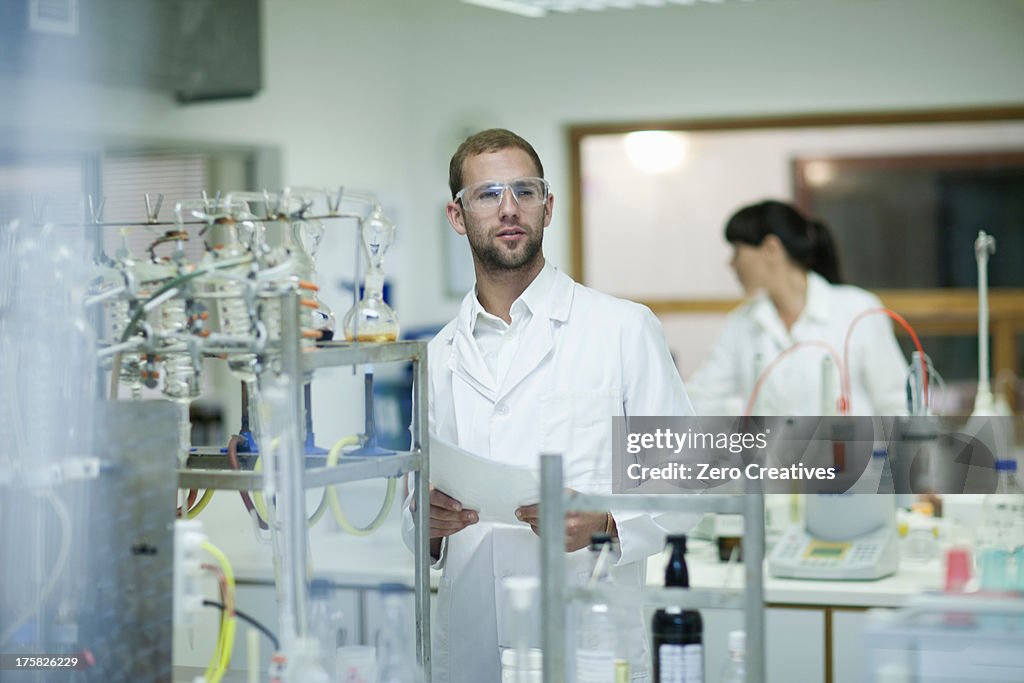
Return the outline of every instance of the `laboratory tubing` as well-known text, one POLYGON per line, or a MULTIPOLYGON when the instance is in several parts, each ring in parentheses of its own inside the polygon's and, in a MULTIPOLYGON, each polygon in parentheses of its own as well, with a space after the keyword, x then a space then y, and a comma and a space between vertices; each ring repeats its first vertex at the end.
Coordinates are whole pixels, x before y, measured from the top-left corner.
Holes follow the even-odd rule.
POLYGON ((911 361, 907 370, 908 380, 908 414, 912 416, 926 416, 930 414, 929 408, 932 404, 932 396, 925 396, 926 387, 932 386, 935 373, 930 357, 916 350, 911 353, 911 361))
MULTIPOLYGON (((699 611, 675 606, 669 606, 656 611, 652 621, 653 683, 704 683, 703 623, 699 611)), ((672 551, 665 572, 665 587, 690 588, 687 564, 685 560, 686 535, 669 535, 666 540, 672 551)))
MULTIPOLYGON (((628 669, 628 657, 620 649, 624 640, 618 636, 624 624, 617 623, 616 612, 608 602, 595 601, 583 607, 577 632, 576 665, 576 683, 615 683, 616 666, 618 661, 624 663, 628 669)), ((591 566, 590 582, 593 586, 608 588, 612 583, 609 567, 614 562, 612 538, 608 533, 598 533, 591 536, 590 552, 591 566)))
POLYGON ((821 371, 822 375, 821 388, 822 386, 821 403, 821 416, 835 416, 841 403, 842 396, 839 387, 839 379, 837 371, 831 357, 825 354, 822 358, 821 371))
POLYGON ((989 312, 988 289, 988 257, 996 251, 995 238, 980 230, 974 244, 978 278, 978 386, 972 415, 994 415, 994 398, 991 391, 989 356, 989 312))
POLYGON ((735 629, 728 634, 729 659, 724 666, 720 678, 720 683, 746 683, 745 650, 745 644, 746 638, 745 631, 735 629))

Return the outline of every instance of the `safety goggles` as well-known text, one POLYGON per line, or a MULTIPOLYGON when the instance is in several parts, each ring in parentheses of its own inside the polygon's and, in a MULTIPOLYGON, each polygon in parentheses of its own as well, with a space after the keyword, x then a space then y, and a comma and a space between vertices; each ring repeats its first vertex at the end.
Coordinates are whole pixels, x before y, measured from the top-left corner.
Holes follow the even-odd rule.
POLYGON ((462 203, 463 207, 472 212, 494 211, 500 204, 506 190, 510 192, 520 208, 530 208, 539 206, 546 201, 549 190, 549 184, 545 179, 537 177, 520 177, 505 182, 492 180, 480 182, 463 188, 455 195, 454 200, 462 203))

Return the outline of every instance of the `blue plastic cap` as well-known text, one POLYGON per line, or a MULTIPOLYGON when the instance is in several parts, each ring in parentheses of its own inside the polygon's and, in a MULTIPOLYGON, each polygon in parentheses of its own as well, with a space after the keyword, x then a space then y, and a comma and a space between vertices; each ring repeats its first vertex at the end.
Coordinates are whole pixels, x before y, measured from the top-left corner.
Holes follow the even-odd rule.
POLYGON ((378 590, 381 593, 406 593, 413 592, 414 589, 404 584, 398 583, 383 583, 379 585, 378 590))
POLYGON ((872 451, 872 457, 888 457, 888 450, 884 447, 880 447, 882 448, 877 448, 872 451))
POLYGON ((995 463, 995 471, 1002 471, 1017 472, 1017 461, 1014 459, 997 459, 995 463))
POLYGON ((309 588, 310 597, 324 597, 330 594, 332 586, 331 581, 324 579, 314 579, 310 581, 309 588))

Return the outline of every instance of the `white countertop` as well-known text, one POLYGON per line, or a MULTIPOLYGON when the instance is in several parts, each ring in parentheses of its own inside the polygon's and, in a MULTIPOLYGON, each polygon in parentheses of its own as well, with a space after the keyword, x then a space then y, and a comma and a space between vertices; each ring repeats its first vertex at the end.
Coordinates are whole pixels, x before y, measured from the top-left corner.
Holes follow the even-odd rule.
MULTIPOLYGON (((383 582, 402 582, 412 585, 414 573, 413 555, 402 542, 398 512, 396 504, 387 521, 376 533, 366 537, 355 537, 341 532, 329 515, 310 531, 309 544, 312 574, 344 584, 372 587, 383 582)), ((925 564, 904 562, 895 575, 877 581, 836 581, 777 579, 765 574, 765 601, 770 604, 847 606, 854 607, 894 607, 903 605, 911 595, 941 589, 942 572, 938 560, 925 564)), ((206 532, 228 556, 240 581, 272 581, 273 577, 270 545, 256 542, 250 522, 235 493, 220 491, 200 519, 208 520, 206 532)), ((687 557, 692 583, 695 587, 740 589, 743 581, 743 566, 718 562, 716 549, 711 543, 691 538, 687 557)), ((383 490, 373 484, 363 484, 346 491, 349 495, 342 496, 343 504, 355 523, 362 524, 376 513, 383 490)), ((666 554, 648 560, 648 585, 661 585, 666 554)), ((436 588, 441 572, 431 571, 431 585, 436 588)), ((315 507, 317 495, 307 500, 309 508, 315 507)))
MULTIPOLYGON (((871 581, 836 581, 785 579, 770 577, 765 564, 764 583, 765 602, 771 604, 862 607, 900 607, 914 594, 941 589, 943 577, 940 563, 935 560, 924 564, 904 562, 897 573, 889 577, 871 581)), ((687 562, 692 586, 704 588, 725 588, 740 589, 743 584, 744 569, 742 564, 729 565, 718 560, 716 547, 709 542, 691 540, 688 544, 687 562)), ((648 562, 648 585, 661 585, 663 581, 663 568, 668 556, 659 556, 648 562)))
MULTIPOLYGON (((941 588, 942 574, 939 563, 934 561, 927 564, 903 564, 895 575, 876 581, 833 581, 782 579, 771 577, 765 570, 765 602, 772 604, 866 607, 899 607, 913 595, 941 588)), ((372 537, 357 538, 336 532, 311 535, 312 572, 315 576, 331 579, 342 584, 371 587, 383 582, 412 583, 414 568, 413 556, 398 538, 398 529, 383 528, 372 537)), ((692 583, 695 587, 740 589, 743 584, 743 567, 739 564, 730 565, 718 561, 711 543, 692 541, 688 561, 692 583)), ((237 576, 243 580, 269 581, 273 579, 269 546, 259 546, 242 553, 236 552, 231 557, 237 576)), ((648 585, 661 585, 666 556, 655 556, 648 561, 648 585)), ((431 586, 436 589, 440 575, 440 571, 431 571, 431 586)))

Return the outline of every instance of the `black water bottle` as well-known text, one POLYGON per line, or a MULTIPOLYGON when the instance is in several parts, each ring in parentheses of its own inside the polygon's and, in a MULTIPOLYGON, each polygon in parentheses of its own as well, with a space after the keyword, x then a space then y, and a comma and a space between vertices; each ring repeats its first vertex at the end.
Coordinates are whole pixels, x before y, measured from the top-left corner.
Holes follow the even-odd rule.
MULTIPOLYGON (((703 626, 700 611, 678 607, 667 607, 656 611, 652 623, 653 645, 653 665, 654 683, 703 683, 703 626)), ((665 573, 665 586, 686 588, 690 585, 687 565, 685 559, 686 535, 669 535, 666 542, 671 546, 671 554, 665 573)))

